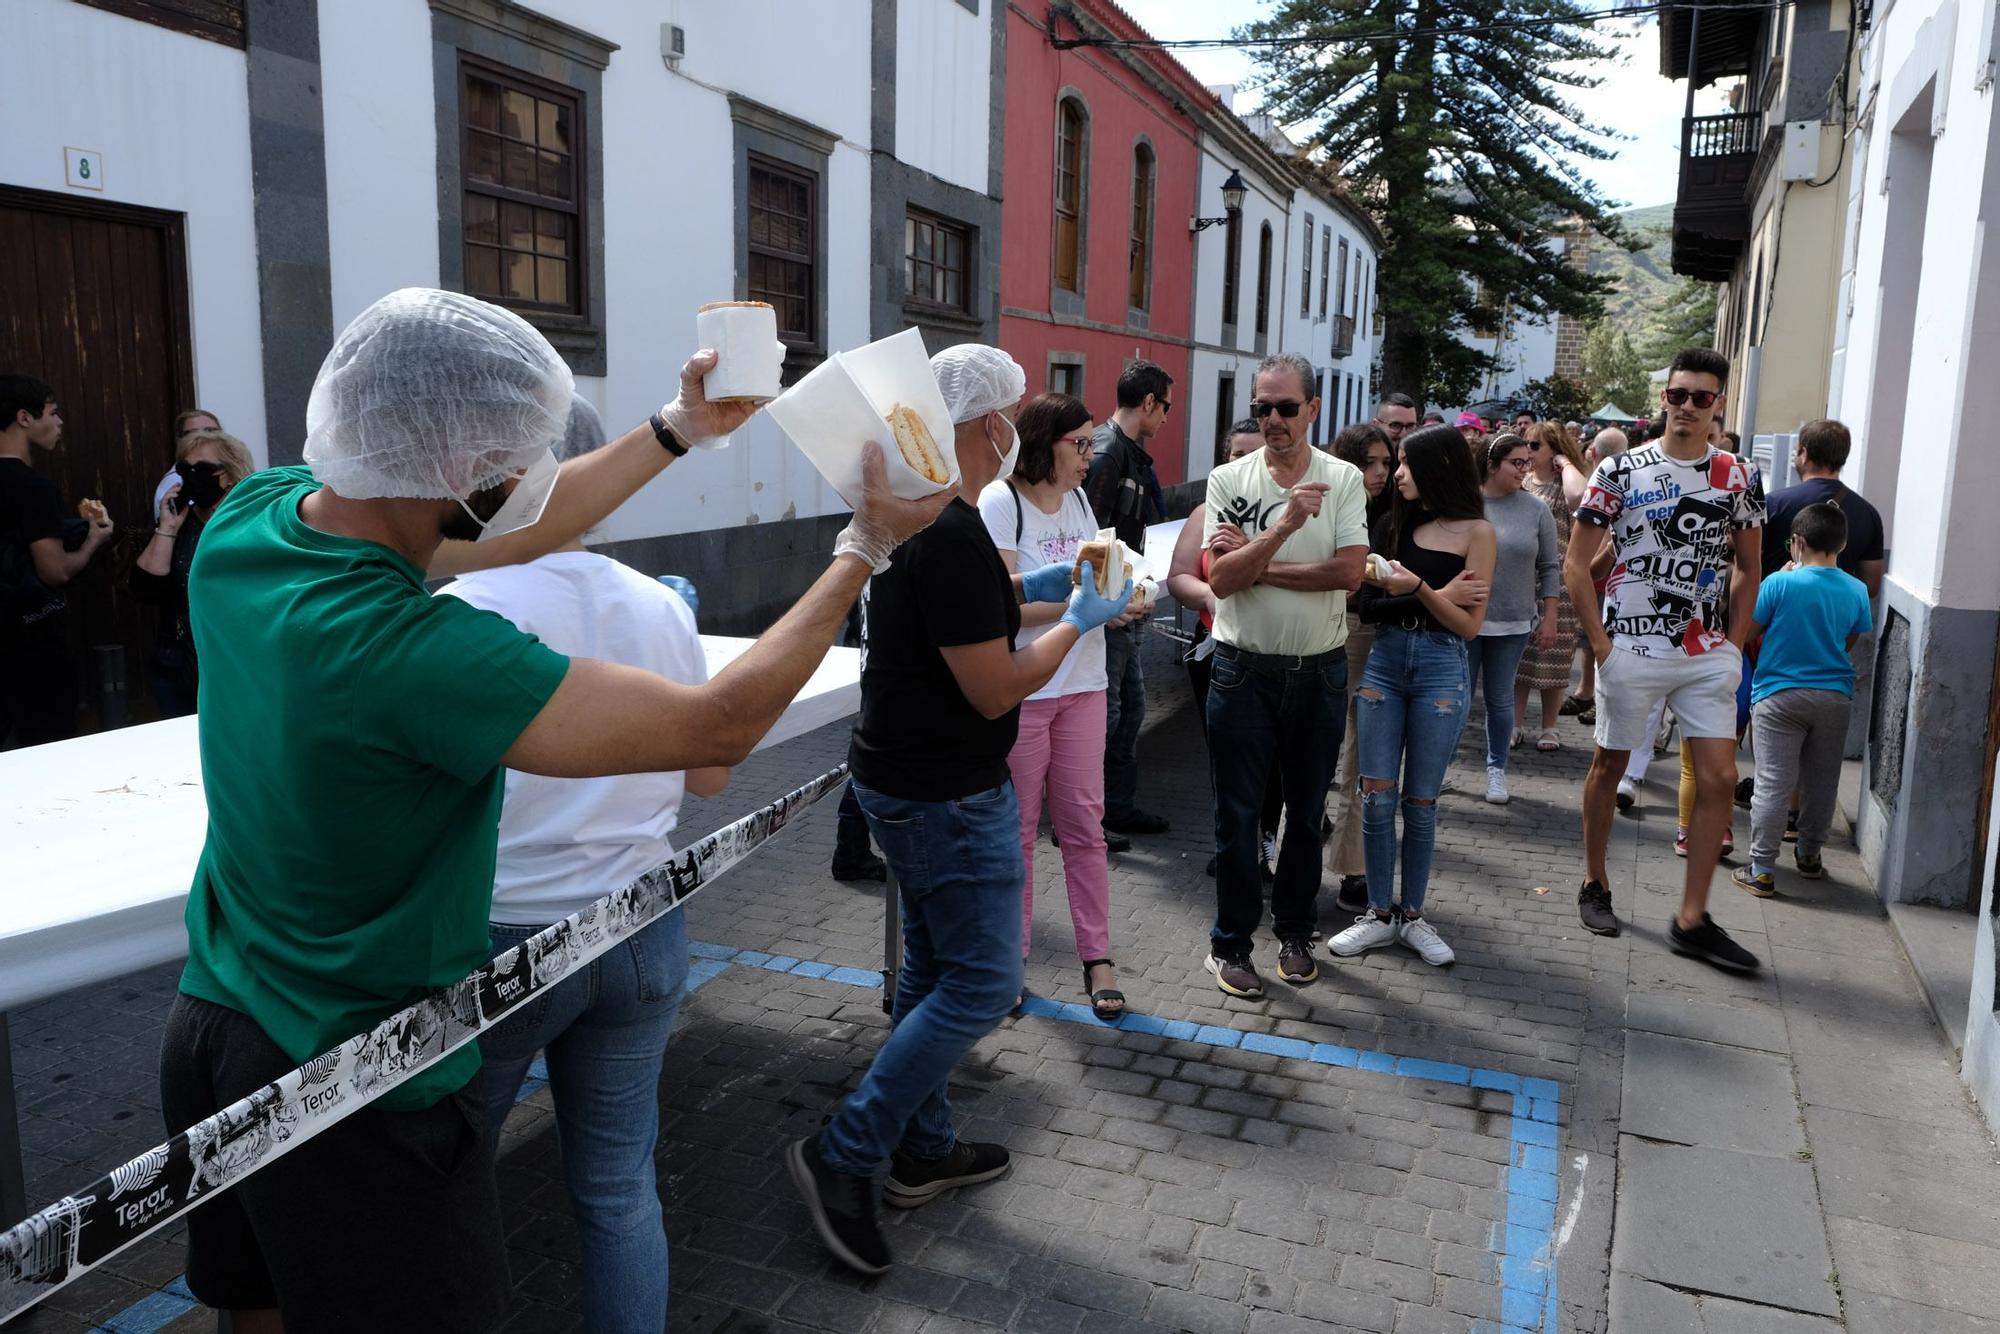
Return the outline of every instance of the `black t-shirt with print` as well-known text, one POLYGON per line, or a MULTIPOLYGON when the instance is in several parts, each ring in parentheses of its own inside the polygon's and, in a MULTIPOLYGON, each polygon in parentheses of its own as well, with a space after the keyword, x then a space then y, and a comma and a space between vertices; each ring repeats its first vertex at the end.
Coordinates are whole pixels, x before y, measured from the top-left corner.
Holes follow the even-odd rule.
POLYGON ((21 459, 0 457, 0 641, 60 634, 66 602, 62 592, 44 587, 36 576, 30 545, 38 540, 61 537, 66 513, 59 488, 21 459))
POLYGON ((1008 572, 976 508, 956 497, 932 526, 896 550, 889 569, 872 578, 863 596, 862 704, 850 751, 853 776, 866 787, 903 800, 950 801, 1002 785, 1010 778, 1007 757, 1017 738, 1019 708, 986 720, 965 697, 940 650, 1003 638, 1011 647, 1021 625, 1020 611, 1008 572))
POLYGON ((1768 520, 1762 539, 1763 574, 1767 577, 1781 570, 1788 560, 1788 545, 1793 519, 1808 505, 1830 501, 1840 506, 1848 523, 1848 541, 1835 562, 1840 569, 1857 578, 1862 578, 1862 562, 1884 560, 1884 530, 1876 507, 1835 478, 1811 478, 1772 493, 1767 500, 1768 520))

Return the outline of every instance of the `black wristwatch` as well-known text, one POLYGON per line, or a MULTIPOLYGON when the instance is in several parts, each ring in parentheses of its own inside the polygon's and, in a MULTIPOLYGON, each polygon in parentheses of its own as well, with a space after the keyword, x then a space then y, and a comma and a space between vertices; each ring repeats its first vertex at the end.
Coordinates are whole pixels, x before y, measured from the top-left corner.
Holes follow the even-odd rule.
POLYGON ((675 458, 684 457, 688 451, 688 446, 684 444, 666 423, 661 413, 656 411, 649 417, 649 423, 658 442, 675 458))

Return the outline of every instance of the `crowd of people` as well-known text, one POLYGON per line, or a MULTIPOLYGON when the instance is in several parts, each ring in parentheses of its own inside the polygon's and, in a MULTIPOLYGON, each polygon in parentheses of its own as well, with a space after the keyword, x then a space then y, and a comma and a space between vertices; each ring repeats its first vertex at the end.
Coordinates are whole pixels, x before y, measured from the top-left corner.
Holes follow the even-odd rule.
MULTIPOLYGON (((212 413, 186 413, 130 587, 165 610, 151 670, 162 715, 198 710, 211 821, 187 910, 189 957, 160 1058, 168 1130, 199 1120, 666 860, 685 793, 714 794, 805 683, 858 604, 865 660, 834 874, 897 883, 905 937, 889 1031, 855 1090, 784 1159, 817 1233, 836 1259, 868 1275, 894 1263, 877 1207, 911 1208, 1009 1169, 1007 1149, 958 1137, 948 1078, 970 1047, 1022 1003, 1042 814, 1049 814, 1085 996, 1107 1023, 1132 1008, 1114 964, 1108 856, 1168 824, 1139 804, 1145 606, 1078 557, 1108 527, 1137 554, 1167 508, 1147 445, 1170 413, 1173 377, 1146 361, 1125 368, 1108 418, 1065 393, 1029 395, 1026 372, 999 348, 962 343, 932 358, 960 480, 926 501, 895 497, 877 444, 825 575, 743 656, 709 681, 687 598, 583 545, 592 527, 690 448, 722 444, 755 408, 703 398, 706 351, 686 363, 675 399, 611 443, 556 352, 518 316, 457 294, 414 289, 386 296, 341 333, 310 396, 304 466, 259 471, 212 413)), ((1395 943, 1442 967, 1456 904, 1430 895, 1441 793, 1478 698, 1487 802, 1505 806, 1515 748, 1560 749, 1559 714, 1590 720, 1597 743, 1583 787, 1581 925, 1618 934, 1605 843, 1668 711, 1683 740, 1685 893, 1667 932, 1672 948, 1730 969, 1759 965, 1707 912, 1733 797, 1751 806, 1750 860, 1733 877, 1751 895, 1774 893, 1780 844, 1795 837, 1797 874, 1820 875, 1834 778, 1881 572, 1881 520, 1838 480, 1849 442, 1839 422, 1813 422, 1798 437, 1799 485, 1766 498, 1756 464, 1723 445, 1726 359, 1692 348, 1671 364, 1656 431, 1578 433, 1552 420, 1430 422, 1401 394, 1318 449, 1313 367, 1292 354, 1268 357, 1169 558, 1166 589, 1201 625, 1187 659, 1213 780, 1214 915, 1202 962, 1229 997, 1265 994, 1254 950, 1268 908, 1279 979, 1304 987, 1332 962, 1395 943), (1346 926, 1322 933, 1319 891, 1330 876, 1346 926), (1737 784, 1736 750, 1749 729, 1755 781, 1737 784)), ((188 1235, 189 1289, 242 1329, 489 1328, 507 1291, 492 1164, 497 1133, 535 1052, 546 1052, 593 1329, 660 1329, 667 1305, 667 1245, 653 1170, 662 1056, 688 976, 685 928, 671 913, 498 1027, 195 1212, 188 1235), (430 1275, 421 1286, 353 1284, 352 1274, 390 1268, 430 1275)), ((17 740, 58 738, 61 592, 109 538, 101 506, 73 520, 33 462, 62 436, 54 390, 0 375, 0 660, 17 740)))

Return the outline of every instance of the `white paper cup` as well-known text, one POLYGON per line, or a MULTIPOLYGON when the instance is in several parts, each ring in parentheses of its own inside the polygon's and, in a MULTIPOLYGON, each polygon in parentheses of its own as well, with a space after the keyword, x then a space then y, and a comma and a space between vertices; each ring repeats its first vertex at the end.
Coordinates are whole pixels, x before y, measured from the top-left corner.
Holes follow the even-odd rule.
POLYGON ((703 379, 704 393, 708 401, 743 400, 765 403, 780 394, 785 345, 778 339, 775 309, 764 302, 721 302, 700 306, 697 315, 697 347, 716 350, 718 362, 703 379))

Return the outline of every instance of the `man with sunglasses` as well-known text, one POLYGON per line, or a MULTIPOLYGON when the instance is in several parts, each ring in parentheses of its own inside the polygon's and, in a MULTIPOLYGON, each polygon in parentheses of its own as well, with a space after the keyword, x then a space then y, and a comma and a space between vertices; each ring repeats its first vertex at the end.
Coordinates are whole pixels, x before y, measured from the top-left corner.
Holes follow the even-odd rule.
POLYGON ((1275 756, 1287 818, 1270 898, 1280 977, 1301 986, 1318 977, 1312 953, 1321 865, 1319 818, 1342 745, 1346 719, 1346 596, 1358 588, 1367 554, 1366 489, 1359 469, 1308 442, 1321 403, 1312 393, 1315 371, 1303 357, 1287 353, 1265 359, 1254 376, 1251 412, 1264 437, 1264 450, 1218 467, 1208 477, 1203 541, 1211 555, 1208 584, 1216 599, 1207 716, 1216 806, 1216 915, 1206 965, 1224 994, 1253 1000, 1264 995, 1251 950, 1263 913, 1260 810, 1275 756))
MULTIPOLYGON (((1117 409, 1095 434, 1095 453, 1083 487, 1099 526, 1111 528, 1135 554, 1144 551, 1146 527, 1165 518, 1160 486, 1145 442, 1164 427, 1172 405, 1168 395, 1173 379, 1161 366, 1137 359, 1125 367, 1116 385, 1117 409)), ((1104 829, 1121 834, 1150 835, 1167 831, 1167 819, 1135 805, 1138 771, 1136 748, 1145 710, 1141 654, 1146 626, 1143 618, 1127 626, 1106 628, 1107 714, 1104 829)))
POLYGON ((1602 936, 1619 934, 1607 884, 1606 849, 1618 784, 1632 750, 1649 743, 1649 713, 1662 699, 1672 708, 1692 753, 1697 786, 1682 903, 1668 930, 1673 950, 1745 972, 1760 965, 1705 912, 1728 818, 1735 778, 1736 702, 1761 569, 1760 532, 1767 518, 1761 480, 1756 464, 1711 445, 1710 429, 1722 413, 1729 360, 1712 349, 1694 348, 1675 356, 1663 393, 1664 433, 1660 440, 1605 459, 1595 468, 1578 509, 1564 570, 1567 587, 1597 665, 1596 751, 1586 783, 1583 826, 1588 876, 1578 898, 1584 927, 1602 936), (1614 557, 1601 608, 1591 586, 1591 563, 1609 540, 1614 557))

